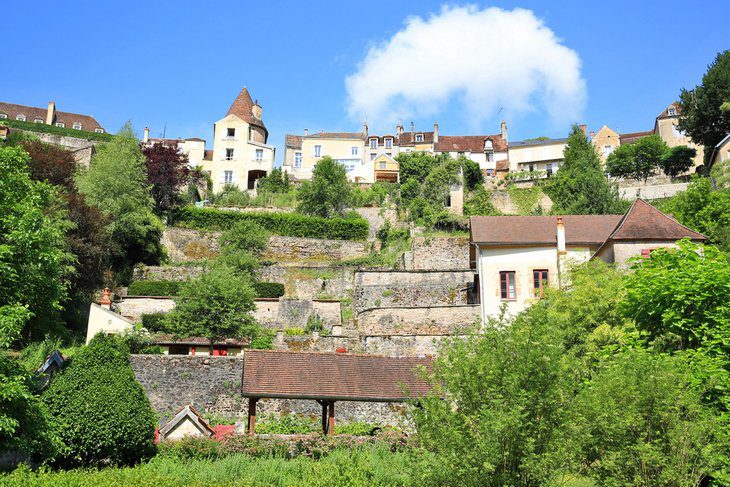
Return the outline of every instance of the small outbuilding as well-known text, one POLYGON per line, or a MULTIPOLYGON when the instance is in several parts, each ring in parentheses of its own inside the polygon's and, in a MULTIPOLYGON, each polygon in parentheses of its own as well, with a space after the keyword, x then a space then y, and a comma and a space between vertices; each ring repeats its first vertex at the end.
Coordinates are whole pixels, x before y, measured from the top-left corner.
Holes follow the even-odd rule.
POLYGON ((159 442, 175 440, 181 439, 185 437, 214 437, 216 432, 194 408, 190 405, 186 405, 169 421, 165 425, 159 429, 158 436, 159 442))

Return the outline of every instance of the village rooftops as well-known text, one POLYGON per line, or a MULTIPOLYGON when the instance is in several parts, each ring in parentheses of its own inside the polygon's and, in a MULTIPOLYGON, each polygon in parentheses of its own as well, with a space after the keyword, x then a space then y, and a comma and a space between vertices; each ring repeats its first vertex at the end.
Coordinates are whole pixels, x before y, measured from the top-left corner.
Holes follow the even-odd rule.
POLYGON ((428 382, 419 377, 416 369, 422 366, 429 369, 431 362, 430 358, 408 357, 392 357, 339 353, 297 352, 247 350, 244 356, 244 364, 242 396, 252 398, 278 398, 340 401, 399 402, 425 395, 430 389, 428 382))
POLYGON ((635 142, 641 138, 648 136, 654 133, 653 129, 648 131, 644 131, 636 132, 621 134, 619 136, 620 144, 630 144, 635 142))
POLYGON ((104 129, 92 116, 68 112, 56 111, 54 102, 50 102, 48 108, 43 108, 0 102, 0 120, 4 119, 13 120, 21 120, 29 122, 47 123, 49 118, 51 119, 51 124, 71 129, 81 127, 77 130, 105 133, 104 129))
POLYGON ((493 151, 498 152, 506 151, 508 146, 506 141, 502 138, 500 134, 494 134, 492 135, 453 136, 444 135, 440 135, 439 139, 434 148, 435 152, 463 152, 480 153, 485 151, 485 141, 488 139, 492 141, 493 147, 493 151))
POLYGON ((563 144, 567 143, 568 139, 566 138, 548 138, 546 139, 539 138, 535 139, 527 139, 521 141, 509 142, 509 147, 518 147, 537 146, 546 145, 563 144))
MULTIPOLYGON (((556 232, 556 216, 473 216, 470 220, 471 240, 473 244, 510 246, 555 245, 557 241, 556 232)), ((562 217, 565 225, 566 245, 600 245, 609 237, 621 219, 623 215, 567 215, 562 217)))

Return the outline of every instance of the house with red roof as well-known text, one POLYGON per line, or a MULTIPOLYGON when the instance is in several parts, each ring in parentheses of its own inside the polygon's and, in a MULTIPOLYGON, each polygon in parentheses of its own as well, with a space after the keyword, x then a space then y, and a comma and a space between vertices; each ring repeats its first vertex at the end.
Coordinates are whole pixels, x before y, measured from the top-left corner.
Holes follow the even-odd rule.
POLYGON ((675 246, 675 241, 686 238, 699 243, 707 240, 705 236, 686 227, 641 199, 636 199, 625 215, 504 216, 473 216, 470 221, 471 241, 471 266, 475 271, 475 291, 481 305, 482 320, 497 314, 504 305, 511 314, 519 312, 540 298, 547 287, 560 287, 567 284, 567 275, 571 267, 591 259, 599 259, 626 269, 634 257, 649 257, 652 249, 675 246))

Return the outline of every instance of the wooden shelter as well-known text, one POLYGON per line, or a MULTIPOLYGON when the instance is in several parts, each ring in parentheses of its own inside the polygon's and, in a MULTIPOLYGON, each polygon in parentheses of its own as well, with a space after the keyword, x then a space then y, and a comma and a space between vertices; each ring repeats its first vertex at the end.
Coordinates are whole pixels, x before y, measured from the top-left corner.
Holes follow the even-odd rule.
POLYGON ((430 358, 410 357, 393 357, 340 353, 294 352, 280 351, 247 350, 244 355, 242 396, 249 398, 249 405, 247 431, 249 435, 255 434, 256 406, 259 399, 271 398, 315 400, 322 406, 322 432, 333 436, 335 421, 335 401, 384 402, 400 402, 424 396, 430 389, 429 384, 416 372, 419 367, 431 368, 430 358))

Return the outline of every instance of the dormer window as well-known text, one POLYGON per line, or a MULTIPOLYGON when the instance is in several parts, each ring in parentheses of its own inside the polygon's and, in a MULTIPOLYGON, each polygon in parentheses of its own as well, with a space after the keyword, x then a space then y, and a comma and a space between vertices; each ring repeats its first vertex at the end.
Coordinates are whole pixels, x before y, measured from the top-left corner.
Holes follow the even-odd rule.
POLYGON ((95 131, 97 133, 104 133, 104 130, 101 128, 96 128, 95 131))
POLYGON ((44 123, 44 120, 40 118, 35 118, 34 121, 34 123, 44 123))
POLYGON ((369 142, 370 142, 370 148, 373 149, 377 149, 378 145, 378 139, 376 138, 371 138, 369 142))
POLYGON ((422 142, 424 141, 424 137, 423 134, 416 134, 415 139, 416 142, 422 142))
POLYGON ((26 121, 26 119, 25 115, 20 114, 16 116, 16 120, 19 121, 26 121))
POLYGON ((386 138, 385 141, 385 148, 388 149, 392 148, 393 140, 392 138, 386 138))
POLYGON ((78 122, 74 122, 73 127, 73 129, 77 130, 81 130, 82 129, 82 125, 78 122))
POLYGON ((7 114, 3 113, 0 113, 0 119, 6 119, 8 118, 7 114))
POLYGON ((61 128, 65 128, 65 123, 63 122, 56 122, 56 126, 61 128))
POLYGON ((676 109, 673 107, 669 107, 668 110, 668 115, 671 116, 675 116, 676 114, 676 109))
POLYGON ((484 143, 484 150, 488 152, 493 150, 493 143, 491 139, 486 139, 484 143))

